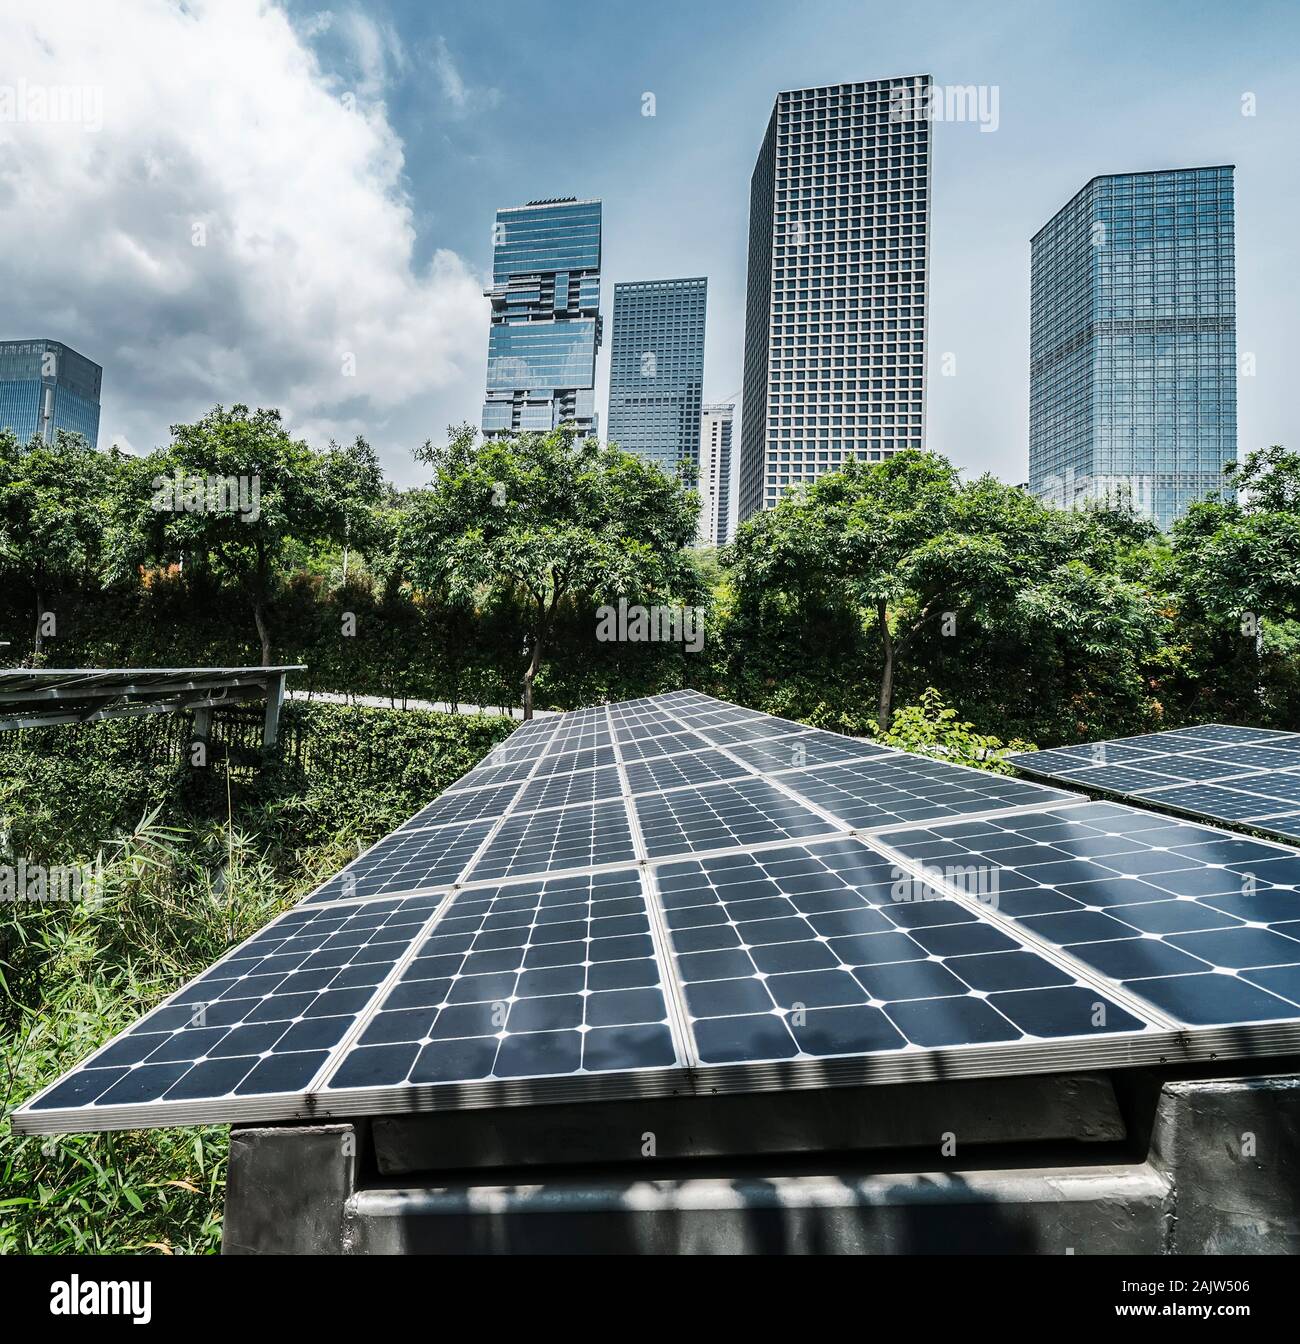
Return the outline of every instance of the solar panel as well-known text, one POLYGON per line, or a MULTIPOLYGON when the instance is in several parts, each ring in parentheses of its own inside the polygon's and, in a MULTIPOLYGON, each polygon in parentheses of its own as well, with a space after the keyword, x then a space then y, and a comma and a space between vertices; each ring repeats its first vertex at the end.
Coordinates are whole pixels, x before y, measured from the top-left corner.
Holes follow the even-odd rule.
POLYGON ((468 891, 422 944, 325 1085, 331 1090, 411 1084, 453 1083, 672 1066, 679 1060, 638 871, 624 870, 468 891))
POLYGON ((1020 753, 1007 758, 1024 774, 1059 780, 1120 798, 1129 798, 1186 815, 1241 824, 1289 839, 1300 838, 1300 734, 1230 725, 1212 724, 1044 752, 1020 753))
POLYGON ((1066 794, 1005 776, 899 752, 856 762, 809 769, 781 777, 784 783, 838 818, 857 828, 870 828, 923 817, 950 816, 1062 800, 1066 794))
MULTIPOLYGON (((12 1117, 21 1132, 374 1114, 596 1098, 729 1092, 1120 1066, 1300 1050, 1300 850, 842 736, 682 691, 529 723, 440 797, 12 1117)), ((1207 782, 1186 774, 1159 788, 1237 790, 1266 773, 1256 752, 1287 753, 1298 734, 1250 734, 1160 733, 1161 741, 1040 754, 1070 772, 1143 770, 1167 757, 1216 762, 1239 773, 1207 782)), ((1278 798, 1294 823, 1300 802, 1278 798)))
POLYGON ((1295 1018, 1300 1003, 1300 853, 1116 804, 1078 804, 1029 815, 994 818, 957 834, 943 825, 881 835, 880 843, 907 857, 964 871, 985 869, 1014 884, 1005 913, 1039 943, 1057 948, 1185 1025, 1224 1025, 1295 1018), (1016 893, 1050 890, 1051 903, 1017 908, 1016 893))
POLYGON ((235 1099, 303 1090, 310 1084, 400 957, 414 942, 440 904, 440 896, 313 909, 299 906, 272 922, 87 1060, 84 1064, 31 1103, 34 1113, 92 1106, 110 1118, 118 1108, 151 1105, 150 1123, 158 1123, 195 1098, 210 1102, 229 1099, 221 1109, 238 1109, 235 1099))
POLYGON ((468 875, 477 881, 632 860, 635 854, 624 804, 620 801, 508 816, 468 875))
POLYGON ((446 886, 454 883, 497 824, 488 819, 469 823, 440 826, 430 829, 397 832, 374 846, 307 898, 308 903, 320 903, 352 898, 402 894, 446 886))

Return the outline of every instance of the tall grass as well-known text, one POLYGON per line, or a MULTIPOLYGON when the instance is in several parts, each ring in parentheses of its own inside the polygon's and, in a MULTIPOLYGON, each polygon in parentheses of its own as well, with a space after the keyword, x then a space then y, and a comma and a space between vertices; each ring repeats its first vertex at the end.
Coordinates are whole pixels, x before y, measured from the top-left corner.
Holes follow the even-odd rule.
MULTIPOLYGON (((0 1112, 4 1114, 79 1060, 292 901, 295 894, 250 836, 232 827, 179 827, 160 824, 156 810, 104 854, 102 887, 94 900, 0 907, 0 943, 10 948, 3 968, 3 1054, 0 1058, 0 1112)), ((214 1128, 50 1137, 18 1137, 6 1123, 0 1130, 0 1252, 211 1251, 219 1245, 226 1142, 224 1130, 214 1128)))

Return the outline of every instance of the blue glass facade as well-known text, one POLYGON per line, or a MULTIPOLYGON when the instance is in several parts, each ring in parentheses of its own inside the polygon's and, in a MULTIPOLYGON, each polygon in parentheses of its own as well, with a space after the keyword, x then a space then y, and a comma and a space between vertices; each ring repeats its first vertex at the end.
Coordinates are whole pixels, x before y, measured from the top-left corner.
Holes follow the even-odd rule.
POLYGON ((608 438, 623 448, 655 462, 671 475, 684 463, 699 465, 707 284, 705 277, 690 278, 622 283, 615 285, 611 358, 608 438))
POLYGON ((94 448, 98 440, 102 368, 61 343, 47 340, 0 341, 0 429, 11 429, 24 443, 36 434, 49 443, 58 430, 80 433, 94 448))
POLYGON ((1128 499, 1165 529, 1193 502, 1216 490, 1226 493, 1222 467, 1237 456, 1234 183, 1231 165, 1100 177, 1092 181, 1033 238, 1031 271, 1030 490, 1062 508, 1090 499, 1128 499))
POLYGON ((596 433, 597 425, 594 402, 595 358, 602 337, 599 310, 602 210, 600 201, 561 200, 536 202, 498 211, 494 231, 493 287, 486 292, 492 306, 482 430, 488 436, 550 430, 564 423, 575 423, 582 433, 596 433))

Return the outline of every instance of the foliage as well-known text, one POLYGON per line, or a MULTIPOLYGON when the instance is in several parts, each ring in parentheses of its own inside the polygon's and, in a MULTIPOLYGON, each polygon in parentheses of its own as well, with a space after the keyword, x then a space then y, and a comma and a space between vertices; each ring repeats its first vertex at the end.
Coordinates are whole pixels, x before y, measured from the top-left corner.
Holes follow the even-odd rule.
POLYGON ((10 430, 0 430, 0 578, 30 587, 35 609, 33 653, 39 661, 45 636, 44 617, 49 599, 70 580, 91 578, 101 572, 105 557, 105 542, 112 516, 107 502, 115 459, 92 449, 81 436, 60 430, 49 445, 35 435, 28 444, 22 444, 10 430))
POLYGON ((925 689, 918 703, 897 709, 887 730, 882 732, 873 722, 874 735, 886 745, 912 752, 933 756, 946 761, 985 769, 998 773, 1012 773, 1012 768, 1004 759, 1007 754, 1028 749, 1032 745, 1015 739, 1007 743, 992 735, 977 732, 971 722, 962 720, 936 688, 925 689))
POLYGON ((1139 557, 1158 546, 1146 524, 1117 511, 1067 512, 1050 509, 1022 491, 985 477, 963 484, 950 464, 934 455, 905 451, 878 465, 851 461, 742 526, 728 557, 751 651, 783 636, 801 648, 822 648, 826 626, 840 633, 829 644, 837 661, 856 656, 877 662, 877 721, 888 730, 898 677, 918 692, 929 681, 962 688, 963 699, 987 696, 1006 718, 1062 738, 1093 732, 1098 719, 1141 721, 1155 710, 1144 693, 1145 665, 1159 649, 1163 623, 1158 599, 1145 582, 1139 557), (1028 700, 1007 715, 1007 700, 1019 692, 1004 676, 1008 664, 1023 669, 1019 687, 1030 685, 1037 707, 1028 700), (1022 675, 1025 671, 1046 678, 1055 695, 1022 675), (844 634, 855 625, 861 633, 855 645, 844 634), (1056 720, 1044 722, 1043 709, 1056 710, 1056 720))
POLYGON ((471 766, 512 728, 504 719, 290 703, 283 724, 294 757, 232 788, 227 812, 225 781, 206 791, 185 788, 184 772, 167 763, 170 719, 131 720, 0 737, 0 813, 9 848, 0 847, 0 863, 19 853, 51 864, 103 857, 102 899, 96 902, 0 904, 0 1252, 214 1251, 219 1246, 226 1138, 216 1127, 40 1138, 15 1136, 2 1117, 349 860, 359 849, 392 828, 471 766), (144 798, 149 810, 130 812, 144 798))
POLYGON ((416 495, 402 518, 398 539, 400 563, 416 588, 431 589, 469 606, 477 600, 523 595, 519 621, 524 635, 522 697, 525 717, 532 717, 535 679, 550 646, 562 607, 577 603, 692 600, 697 594, 694 572, 682 554, 696 533, 699 496, 643 459, 565 429, 508 440, 479 440, 468 424, 453 432, 447 447, 423 454, 435 470, 431 488, 416 495))
POLYGON ((374 535, 367 518, 378 498, 380 478, 374 454, 361 438, 346 451, 331 443, 328 453, 318 454, 284 430, 279 412, 236 405, 228 410, 219 405, 194 424, 172 426, 173 443, 136 468, 132 519, 141 558, 190 564, 242 593, 251 610, 259 638, 261 664, 271 663, 272 639, 267 606, 291 559, 301 562, 312 547, 327 543, 345 544, 354 532, 363 540, 374 535), (212 499, 211 481, 238 482, 237 507, 212 499), (149 496, 140 488, 148 480, 149 496))

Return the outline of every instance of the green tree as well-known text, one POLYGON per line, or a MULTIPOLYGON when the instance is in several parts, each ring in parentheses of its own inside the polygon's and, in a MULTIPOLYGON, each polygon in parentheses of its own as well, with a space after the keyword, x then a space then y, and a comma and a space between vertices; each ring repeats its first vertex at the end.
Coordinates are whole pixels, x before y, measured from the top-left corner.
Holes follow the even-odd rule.
POLYGON ((906 662, 942 659, 945 647, 963 650, 968 674, 979 651, 1001 650, 1004 679, 1008 657, 1023 658, 1034 644, 1056 648, 1059 662, 1073 675, 1080 665, 1120 662, 1130 683, 1139 681, 1138 663, 1149 653, 1159 625, 1157 605, 1142 584, 1121 574, 1123 557, 1147 544, 1153 529, 1127 513, 1104 510, 1069 512, 1048 509, 1030 495, 986 476, 964 484, 950 463, 936 455, 908 451, 877 464, 850 461, 741 527, 729 557, 741 601, 787 600, 793 617, 833 603, 875 632, 880 652, 876 721, 882 733, 890 730, 897 673, 906 662))
POLYGON ((48 445, 37 435, 23 445, 11 431, 0 431, 0 571, 11 581, 31 585, 35 615, 33 655, 38 664, 43 656, 50 600, 67 582, 98 581, 105 558, 105 545, 111 522, 110 498, 116 457, 95 451, 80 435, 59 431, 48 445))
POLYGON ((1177 577, 1182 593, 1212 620, 1234 626, 1245 618, 1300 619, 1300 454, 1276 445, 1249 454, 1242 464, 1230 463, 1225 473, 1237 490, 1237 498, 1215 497, 1193 504, 1173 528, 1177 577))
POLYGON ((273 640, 268 608, 287 571, 302 560, 308 548, 325 544, 345 545, 356 530, 368 536, 369 512, 377 500, 380 481, 374 455, 362 439, 349 448, 318 453, 284 429, 279 411, 236 405, 228 409, 218 406, 195 423, 172 426, 172 445, 148 458, 148 498, 137 492, 132 530, 143 550, 156 560, 178 560, 239 591, 248 603, 260 643, 262 665, 271 663, 273 640))
POLYGON ((683 550, 696 537, 698 495, 645 460, 563 428, 552 433, 479 441, 472 426, 451 429, 446 447, 427 445, 416 455, 434 468, 430 488, 411 497, 399 520, 398 551, 403 571, 414 587, 444 592, 453 600, 485 602, 505 597, 521 600, 525 630, 520 696, 526 719, 533 715, 535 681, 547 655, 560 611, 567 604, 618 600, 695 601, 700 583, 683 550))
POLYGON ((1237 497, 1216 496, 1193 504, 1173 528, 1173 569, 1183 640, 1195 656, 1201 695, 1213 698, 1215 712, 1233 715, 1256 714, 1268 703, 1269 662, 1279 662, 1283 681, 1293 681, 1286 664, 1294 662, 1295 623, 1300 621, 1300 454, 1277 445, 1250 453, 1241 464, 1230 463, 1224 472, 1237 497))

